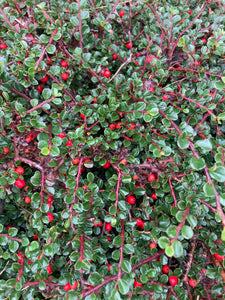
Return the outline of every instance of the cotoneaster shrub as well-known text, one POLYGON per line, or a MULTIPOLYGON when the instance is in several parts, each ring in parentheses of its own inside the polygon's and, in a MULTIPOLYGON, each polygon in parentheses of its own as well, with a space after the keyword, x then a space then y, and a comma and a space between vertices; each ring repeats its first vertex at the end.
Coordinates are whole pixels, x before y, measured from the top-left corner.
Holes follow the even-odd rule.
POLYGON ((0 176, 0 299, 108 299, 216 299, 224 295, 225 269, 225 193, 224 189, 225 175, 224 159, 225 153, 225 113, 224 109, 225 71, 224 19, 225 1, 137 1, 103 1, 99 0, 55 1, 1 1, 0 6, 0 176))

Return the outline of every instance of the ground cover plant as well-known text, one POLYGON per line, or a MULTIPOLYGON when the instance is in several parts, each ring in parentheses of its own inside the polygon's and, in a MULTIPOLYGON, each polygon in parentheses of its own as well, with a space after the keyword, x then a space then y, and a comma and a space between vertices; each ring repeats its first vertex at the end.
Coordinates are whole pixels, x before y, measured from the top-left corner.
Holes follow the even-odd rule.
POLYGON ((189 299, 224 299, 225 265, 225 168, 224 164, 225 148, 224 102, 225 78, 225 43, 224 25, 225 1, 180 0, 156 1, 77 0, 37 1, 0 0, 0 245, 0 299, 97 299, 158 299, 162 300, 189 299))

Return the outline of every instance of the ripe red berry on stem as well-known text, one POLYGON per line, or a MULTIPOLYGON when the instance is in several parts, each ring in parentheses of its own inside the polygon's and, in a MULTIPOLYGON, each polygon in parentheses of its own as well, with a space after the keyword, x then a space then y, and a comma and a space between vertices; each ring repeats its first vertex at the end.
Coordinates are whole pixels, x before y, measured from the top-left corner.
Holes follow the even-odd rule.
POLYGON ((111 223, 106 223, 105 228, 106 231, 110 232, 112 228, 112 227, 111 223))
POLYGON ((175 286, 176 286, 178 282, 178 278, 175 276, 171 276, 170 275, 169 280, 170 285, 175 286))
POLYGON ((20 175, 22 175, 24 172, 24 168, 22 167, 18 167, 15 169, 15 173, 16 172, 20 175))
POLYGON ((110 124, 109 127, 111 130, 115 129, 116 128, 115 124, 110 124))
POLYGON ((192 279, 189 280, 189 284, 191 287, 195 287, 197 285, 197 281, 192 279))
POLYGON ((135 124, 134 123, 130 123, 129 127, 128 125, 127 128, 128 129, 134 129, 135 128, 135 124))
POLYGON ((65 133, 61 132, 63 133, 58 134, 57 136, 61 138, 65 138, 65 133))
POLYGON ((63 80, 67 80, 69 76, 68 75, 67 73, 63 73, 61 76, 61 77, 63 80))
POLYGON ((0 46, 1 49, 7 49, 7 45, 5 43, 1 43, 0 46))
POLYGON ((78 282, 76 280, 75 282, 71 287, 72 290, 75 290, 77 288, 78 284, 78 282))
POLYGON ((110 168, 111 164, 108 162, 106 162, 103 166, 104 169, 106 169, 110 168))
POLYGON ((52 272, 52 270, 51 265, 48 265, 46 269, 47 269, 49 276, 52 272))
POLYGON ((63 60, 62 62, 61 60, 61 67, 62 67, 66 68, 68 65, 67 61, 63 60))
POLYGON ((162 99, 163 97, 163 100, 168 100, 169 99, 168 95, 163 95, 162 99))
POLYGON ((68 140, 66 144, 66 146, 73 146, 72 141, 70 140, 68 140))
POLYGON ((42 85, 40 85, 36 88, 35 89, 40 93, 42 93, 43 89, 42 85))
POLYGON ((25 186, 25 181, 20 178, 16 180, 15 183, 16 186, 21 189, 22 188, 25 186))
POLYGON ((157 196, 155 192, 153 194, 152 192, 151 198, 154 200, 158 199, 157 198, 157 196))
POLYGON ((108 271, 110 271, 112 266, 111 264, 108 264, 108 271))
POLYGON ((68 283, 63 286, 64 291, 66 291, 66 292, 70 290, 71 288, 71 287, 70 283, 68 283))
POLYGON ((125 12, 124 11, 120 11, 119 16, 120 14, 121 19, 125 14, 125 12))
POLYGON ((4 147, 3 150, 4 153, 7 154, 9 153, 9 148, 8 147, 4 147))
POLYGON ((25 201, 26 204, 28 204, 32 201, 31 200, 28 196, 26 196, 24 201, 25 201))
POLYGON ((127 199, 128 203, 132 205, 134 205, 136 202, 136 198, 133 196, 129 196, 127 199))
POLYGON ((151 173, 150 175, 149 173, 148 180, 150 182, 151 182, 155 180, 156 178, 156 176, 155 175, 151 173))
POLYGON ((107 69, 103 72, 103 76, 107 78, 109 78, 111 76, 111 72, 107 69))
POLYGON ((132 45, 129 41, 126 45, 127 49, 131 49, 132 47, 132 45))
POLYGON ((217 252, 216 254, 215 252, 214 257, 219 260, 224 260, 225 258, 225 256, 219 255, 217 252))
POLYGON ((118 54, 113 54, 112 56, 113 60, 116 60, 118 56, 116 55, 118 54))
POLYGON ((144 221, 141 219, 136 219, 136 226, 142 228, 140 229, 144 229, 144 221))
POLYGON ((51 65, 52 61, 52 60, 49 56, 47 59, 48 62, 45 64, 50 65, 51 65))
POLYGON ((142 287, 142 283, 139 283, 136 279, 134 282, 134 288, 138 287, 142 287))
POLYGON ((53 221, 53 214, 49 212, 47 214, 49 221, 49 223, 53 221))
POLYGON ((165 274, 168 274, 170 270, 169 266, 168 265, 164 265, 162 268, 162 272, 165 274))
POLYGON ((38 240, 38 235, 33 235, 33 240, 38 240))
POLYGON ((149 245, 149 248, 153 249, 151 248, 156 248, 157 246, 157 244, 153 242, 152 241, 149 245))
POLYGON ((48 76, 46 75, 40 79, 42 81, 40 82, 46 83, 48 80, 48 76))

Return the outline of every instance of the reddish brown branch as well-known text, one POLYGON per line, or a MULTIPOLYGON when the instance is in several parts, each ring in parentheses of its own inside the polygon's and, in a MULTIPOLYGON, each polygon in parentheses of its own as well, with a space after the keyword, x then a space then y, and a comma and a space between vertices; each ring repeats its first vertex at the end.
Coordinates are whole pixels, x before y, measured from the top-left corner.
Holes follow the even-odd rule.
MULTIPOLYGON (((103 283, 99 284, 93 288, 92 288, 88 291, 81 293, 81 296, 84 298, 91 294, 92 294, 96 292, 102 287, 106 285, 108 283, 112 281, 116 280, 118 275, 114 275, 106 279, 103 283)), ((164 254, 164 252, 166 251, 162 250, 160 251, 154 255, 143 260, 136 264, 132 267, 132 271, 136 270, 136 269, 145 264, 146 264, 164 254)), ((122 273, 121 271, 121 276, 125 274, 126 273, 124 270, 122 273)))
POLYGON ((21 243, 22 243, 22 239, 17 238, 9 236, 8 234, 0 234, 0 236, 4 236, 12 240, 17 241, 21 243))
POLYGON ((44 104, 52 102, 53 99, 54 101, 55 97, 54 95, 53 97, 47 100, 45 100, 29 110, 25 111, 24 114, 28 114, 42 107, 44 104))
POLYGON ((53 40, 53 39, 57 33, 58 32, 58 28, 56 27, 49 41, 49 42, 45 48, 44 48, 40 57, 37 61, 34 68, 35 72, 37 70, 40 63, 42 61, 46 51, 46 48, 51 45, 51 44, 53 40))
POLYGON ((171 239, 170 244, 171 246, 173 242, 178 239, 180 232, 185 223, 187 215, 189 214, 189 209, 191 208, 187 207, 185 210, 184 214, 183 215, 183 219, 181 223, 177 226, 177 230, 176 235, 175 237, 171 239))

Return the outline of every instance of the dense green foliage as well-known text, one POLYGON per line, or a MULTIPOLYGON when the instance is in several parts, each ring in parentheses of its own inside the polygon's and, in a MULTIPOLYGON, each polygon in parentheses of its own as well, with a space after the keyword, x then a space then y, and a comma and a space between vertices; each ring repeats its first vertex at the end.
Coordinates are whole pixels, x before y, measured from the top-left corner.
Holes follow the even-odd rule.
POLYGON ((194 299, 215 299, 224 294, 225 268, 225 169, 224 165, 225 145, 225 95, 225 42, 224 26, 225 1, 196 1, 190 0, 146 1, 86 0, 68 1, 0 0, 0 256, 0 299, 87 299, 141 299, 194 299))

